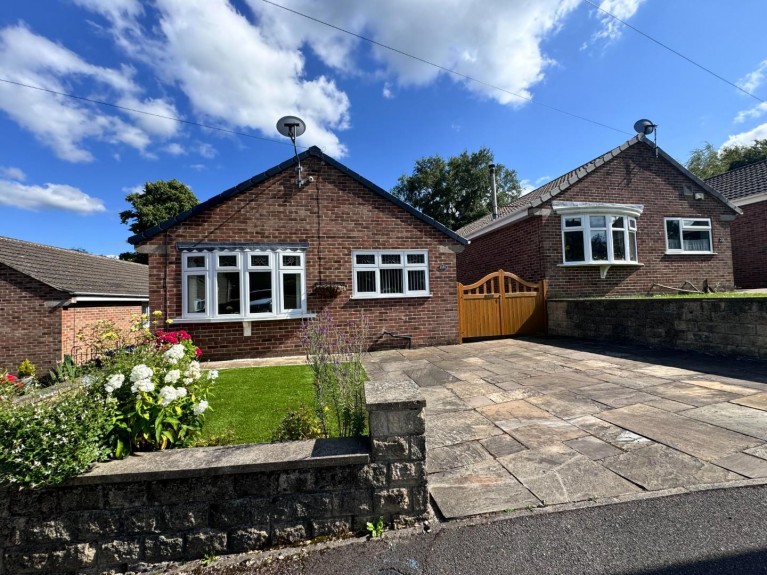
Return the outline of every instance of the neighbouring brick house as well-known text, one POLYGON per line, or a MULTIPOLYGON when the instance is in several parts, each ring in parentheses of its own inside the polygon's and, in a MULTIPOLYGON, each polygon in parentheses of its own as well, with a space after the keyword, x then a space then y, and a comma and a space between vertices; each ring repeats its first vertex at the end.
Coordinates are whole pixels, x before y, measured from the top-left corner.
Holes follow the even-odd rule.
POLYGON ((599 157, 555 179, 499 210, 496 219, 489 214, 457 231, 472 242, 458 257, 458 279, 465 284, 475 282, 487 274, 502 268, 530 281, 548 280, 550 297, 580 297, 646 293, 656 284, 679 288, 689 281, 699 288, 705 286, 733 286, 730 226, 740 210, 710 186, 696 177, 662 150, 640 135, 599 157))
POLYGON ((369 348, 401 346, 408 341, 389 334, 410 336, 413 346, 456 343, 457 339, 456 254, 467 241, 313 147, 298 156, 268 170, 129 240, 140 252, 149 254, 150 306, 163 312, 178 326, 188 330, 209 359, 223 359, 300 354, 302 320, 326 309, 341 322, 367 317, 370 323, 369 348), (301 162, 304 185, 297 185, 297 161, 301 162))
POLYGON ((737 218, 731 225, 734 277, 735 284, 741 288, 767 288, 767 159, 707 179, 706 182, 743 211, 743 215, 737 218))
POLYGON ((122 328, 129 328, 132 317, 141 314, 148 302, 148 275, 147 266, 55 247, 0 236, 0 370, 14 371, 25 357, 33 362, 41 374, 47 371, 80 344, 77 339, 78 332, 86 330, 100 319, 110 320, 122 328))

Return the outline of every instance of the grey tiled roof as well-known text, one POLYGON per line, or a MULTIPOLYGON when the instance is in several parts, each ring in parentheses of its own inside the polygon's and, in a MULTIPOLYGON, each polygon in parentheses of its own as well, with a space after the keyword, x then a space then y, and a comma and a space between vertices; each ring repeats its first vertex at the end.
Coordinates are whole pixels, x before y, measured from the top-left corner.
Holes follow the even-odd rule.
POLYGON ((29 242, 0 236, 0 262, 24 274, 64 292, 75 295, 148 297, 148 266, 122 261, 113 258, 88 254, 66 249, 29 242))
POLYGON ((760 194, 767 194, 767 159, 746 166, 740 167, 707 179, 706 182, 721 193, 730 200, 737 200, 760 194))
MULTIPOLYGON (((498 209, 498 218, 495 222, 508 216, 541 204, 568 188, 587 175, 602 165, 630 147, 641 142, 655 149, 656 146, 641 135, 637 135, 619 146, 545 184, 511 203, 498 209)), ((671 163, 678 169, 714 196, 736 212, 740 212, 739 208, 730 203, 725 197, 705 182, 698 178, 661 149, 657 148, 659 155, 671 163)), ((493 216, 489 214, 457 230, 458 234, 464 237, 468 237, 494 223, 493 216)))

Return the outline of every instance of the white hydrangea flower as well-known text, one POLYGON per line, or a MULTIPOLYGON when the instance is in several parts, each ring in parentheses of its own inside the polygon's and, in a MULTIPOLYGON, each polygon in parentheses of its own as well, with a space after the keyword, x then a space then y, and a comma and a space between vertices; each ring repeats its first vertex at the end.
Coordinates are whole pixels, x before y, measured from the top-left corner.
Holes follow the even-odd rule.
POLYGON ((140 364, 133 367, 130 377, 131 382, 137 382, 143 380, 150 379, 153 374, 153 370, 145 364, 140 364))
POLYGON ((190 362, 189 366, 184 375, 188 378, 192 380, 196 380, 200 377, 202 372, 201 367, 199 361, 194 360, 190 362))
POLYGON ((173 383, 177 382, 180 378, 181 374, 180 370, 175 369, 167 372, 167 373, 164 379, 165 383, 173 383))
POLYGON ((208 409, 209 405, 207 401, 203 400, 202 399, 199 403, 194 406, 193 411, 195 415, 200 415, 202 414, 208 409))
POLYGON ((218 378, 219 374, 217 370, 210 370, 207 372, 207 376, 209 380, 215 380, 218 378))
POLYGON ((186 377, 184 378, 183 379, 183 383, 186 385, 193 383, 194 379, 190 377, 186 377))
POLYGON ((174 365, 185 356, 185 347, 181 344, 177 344, 170 347, 164 354, 164 358, 169 364, 174 365))
POLYGON ((160 400, 160 404, 165 407, 178 398, 177 389, 171 386, 165 386, 160 389, 158 396, 160 400))
POLYGON ((154 390, 155 386, 151 379, 142 379, 135 382, 131 388, 132 393, 136 393, 139 391, 143 392, 148 393, 154 390))
POLYGON ((86 374, 80 380, 80 381, 85 387, 89 387, 94 383, 95 379, 92 375, 86 374))
POLYGON ((178 387, 177 389, 176 387, 176 399, 180 399, 186 397, 187 395, 187 391, 186 389, 182 387, 178 387))
POLYGON ((126 377, 122 374, 119 373, 109 376, 105 385, 105 391, 109 394, 113 393, 117 389, 119 389, 123 384, 126 377))

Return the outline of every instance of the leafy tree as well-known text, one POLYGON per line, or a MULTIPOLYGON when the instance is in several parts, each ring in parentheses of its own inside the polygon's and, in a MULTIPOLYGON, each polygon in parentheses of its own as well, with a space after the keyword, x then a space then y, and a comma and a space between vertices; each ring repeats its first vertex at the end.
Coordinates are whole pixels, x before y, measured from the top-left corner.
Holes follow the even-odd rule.
POLYGON ((742 146, 736 145, 723 148, 718 151, 708 142, 702 147, 693 150, 687 164, 688 169, 703 180, 719 174, 763 160, 767 158, 767 139, 757 140, 751 146, 742 146))
MULTIPOLYGON (((438 155, 424 157, 416 161, 412 174, 400 176, 396 184, 390 192, 451 229, 456 230, 489 213, 492 209, 491 188, 489 164, 493 163, 493 152, 483 146, 477 152, 469 153, 465 151, 458 155, 445 159, 438 155)), ((496 169, 497 201, 499 206, 506 205, 521 194, 521 187, 515 171, 498 164, 496 169)))
MULTIPOLYGON (((173 216, 192 208, 200 202, 193 192, 184 184, 174 179, 167 181, 161 180, 145 183, 143 191, 129 194, 124 199, 134 207, 120 212, 121 223, 128 224, 130 231, 134 234, 138 234, 149 229, 173 216)), ((146 255, 133 252, 120 253, 119 259, 141 263, 147 263, 148 259, 146 255)))

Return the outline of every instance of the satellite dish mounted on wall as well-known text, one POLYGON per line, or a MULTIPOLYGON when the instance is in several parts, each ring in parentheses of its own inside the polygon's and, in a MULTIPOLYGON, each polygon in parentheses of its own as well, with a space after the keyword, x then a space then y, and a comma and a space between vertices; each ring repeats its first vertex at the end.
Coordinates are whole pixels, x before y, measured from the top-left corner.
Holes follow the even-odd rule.
POLYGON ((639 134, 645 137, 651 134, 655 134, 654 138, 656 157, 658 156, 657 139, 657 134, 656 129, 658 126, 651 121, 647 119, 641 119, 634 123, 634 130, 639 134))
POLYGON ((293 145, 297 164, 298 177, 296 182, 299 188, 307 183, 313 181, 313 177, 310 176, 307 180, 301 178, 302 168, 298 156, 296 142, 296 138, 305 133, 306 129, 306 125, 304 121, 295 116, 286 116, 279 119, 276 125, 278 132, 282 135, 290 138, 293 145))

